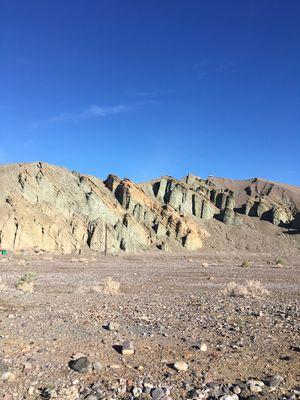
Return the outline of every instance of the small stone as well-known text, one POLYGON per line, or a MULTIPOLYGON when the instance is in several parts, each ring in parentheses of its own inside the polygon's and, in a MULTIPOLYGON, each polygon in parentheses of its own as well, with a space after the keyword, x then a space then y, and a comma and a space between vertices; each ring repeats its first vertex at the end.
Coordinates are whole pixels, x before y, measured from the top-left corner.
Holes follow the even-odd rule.
POLYGON ((95 371, 99 371, 103 369, 103 367, 101 363, 97 361, 93 363, 93 368, 95 371))
POLYGON ((4 373, 8 371, 8 369, 9 369, 7 364, 3 362, 0 362, 0 373, 4 373))
POLYGON ((143 389, 144 393, 149 394, 150 394, 151 390, 153 389, 153 385, 149 382, 145 381, 143 383, 143 389))
POLYGON ((85 400, 98 400, 98 397, 97 396, 93 394, 89 394, 89 395, 85 397, 85 400))
POLYGON ((239 396, 238 398, 237 394, 232 394, 234 395, 225 395, 220 398, 220 400, 239 400, 239 396))
POLYGON ((154 388, 151 392, 151 398, 155 400, 161 400, 165 395, 165 391, 161 388, 154 388))
POLYGON ((2 379, 8 381, 14 381, 15 379, 15 374, 11 372, 8 371, 2 374, 2 379))
POLYGON ((109 322, 108 326, 107 324, 107 329, 110 331, 114 332, 118 331, 120 326, 119 325, 118 323, 114 322, 109 322))
POLYGON ((181 372, 183 371, 187 371, 188 367, 188 364, 186 362, 182 361, 178 361, 174 363, 174 367, 177 371, 181 372))
POLYGON ((128 342, 124 342, 122 348, 122 354, 125 355, 134 355, 135 349, 134 351, 134 346, 132 341, 126 341, 128 342))
POLYGON ((257 381, 253 380, 248 382, 250 391, 253 393, 258 393, 262 392, 263 389, 262 388, 264 385, 265 384, 261 381, 257 381))
POLYGON ((233 392, 236 394, 240 394, 241 392, 241 388, 239 386, 235 386, 233 389, 233 392))
POLYGON ((23 366, 23 371, 30 371, 32 368, 32 364, 28 362, 26 362, 23 366))
POLYGON ((86 372, 91 369, 91 364, 87 358, 88 357, 81 357, 75 360, 71 360, 69 363, 69 367, 77 372, 82 373, 86 372))
POLYGON ((191 399, 197 399, 198 397, 198 393, 196 389, 191 389, 188 393, 188 397, 191 399))
POLYGON ((284 382, 284 378, 280 375, 275 375, 270 378, 269 382, 268 382, 270 387, 274 387, 277 388, 280 384, 284 382))
POLYGON ((120 365, 116 364, 111 364, 109 367, 112 369, 120 369, 120 365))
POLYGON ((35 388, 31 386, 30 386, 28 390, 28 394, 31 395, 33 395, 35 391, 35 388))
POLYGON ((207 351, 207 347, 206 343, 202 342, 200 345, 200 351, 205 352, 207 351))
POLYGON ((132 389, 132 393, 134 397, 139 397, 142 393, 142 389, 139 387, 135 387, 132 389))

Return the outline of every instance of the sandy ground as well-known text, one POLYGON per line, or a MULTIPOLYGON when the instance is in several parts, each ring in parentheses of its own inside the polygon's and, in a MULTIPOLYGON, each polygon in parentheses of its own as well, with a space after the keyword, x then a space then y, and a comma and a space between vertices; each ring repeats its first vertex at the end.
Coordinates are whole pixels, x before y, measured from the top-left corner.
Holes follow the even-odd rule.
MULTIPOLYGON (((245 382, 251 378, 263 380, 277 373, 284 378, 283 384, 273 392, 251 395, 263 399, 296 398, 300 375, 299 299, 300 279, 300 257, 294 256, 280 261, 273 255, 226 254, 202 253, 187 255, 166 255, 158 254, 128 255, 93 258, 49 257, 41 256, 2 258, 0 264, 2 280, 7 284, 0 291, 0 393, 4 399, 40 399, 42 388, 52 388, 58 392, 65 387, 75 387, 78 393, 98 380, 113 387, 126 378, 128 386, 146 378, 155 386, 169 387, 171 399, 186 399, 193 388, 202 392, 208 383, 214 382, 219 385, 233 384, 239 380, 245 382), (230 281, 245 285, 250 280, 260 281, 269 291, 269 295, 256 298, 233 297, 223 292, 230 281), (102 365, 102 370, 79 373, 68 368, 69 361, 76 353, 82 353, 92 362, 99 361, 102 365), (15 288, 16 279, 29 270, 37 273, 33 294, 24 294, 15 288), (109 276, 121 283, 118 295, 103 294, 103 281, 109 276), (126 339, 134 342, 135 352, 134 356, 122 356, 118 348, 126 339), (179 373, 173 369, 173 362, 184 360, 188 365, 188 371, 179 373), (110 320, 121 325, 116 333, 105 328, 110 320), (200 342, 207 344, 207 352, 199 351, 200 342), (250 267, 240 267, 242 261, 250 261, 250 267), (283 266, 275 264, 283 261, 283 266)), ((102 398, 122 398, 131 395, 127 393, 119 397, 107 396, 102 398)))

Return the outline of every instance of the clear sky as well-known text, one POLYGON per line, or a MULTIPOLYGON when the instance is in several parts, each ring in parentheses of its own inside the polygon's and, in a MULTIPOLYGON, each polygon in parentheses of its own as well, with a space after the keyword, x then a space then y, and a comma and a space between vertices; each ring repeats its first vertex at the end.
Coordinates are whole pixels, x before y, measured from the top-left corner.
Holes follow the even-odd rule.
POLYGON ((109 172, 141 181, 162 175, 183 176, 189 172, 205 177, 209 174, 237 178, 261 177, 300 185, 300 0, 293 0, 25 0, 0 0, 0 163, 35 161, 45 161, 104 178, 109 172))

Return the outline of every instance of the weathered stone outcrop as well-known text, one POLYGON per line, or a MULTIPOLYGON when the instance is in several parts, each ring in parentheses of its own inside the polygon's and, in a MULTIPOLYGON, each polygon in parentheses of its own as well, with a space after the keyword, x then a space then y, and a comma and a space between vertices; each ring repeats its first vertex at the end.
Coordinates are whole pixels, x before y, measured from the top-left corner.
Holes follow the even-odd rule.
MULTIPOLYGON (((117 176, 110 175, 104 183, 112 192, 121 205, 125 208, 128 213, 149 231, 150 239, 151 243, 160 249, 162 243, 168 243, 168 248, 177 247, 179 245, 189 250, 194 250, 202 247, 202 241, 208 234, 205 229, 197 224, 193 219, 189 218, 188 213, 179 214, 179 210, 183 211, 179 203, 179 198, 181 199, 182 195, 178 188, 174 192, 170 187, 170 181, 163 179, 163 185, 165 192, 159 192, 160 187, 157 187, 156 196, 158 195, 160 200, 164 199, 168 196, 173 196, 173 200, 169 204, 165 204, 165 200, 159 201, 153 196, 149 196, 146 190, 127 179, 121 180, 117 176)), ((188 202, 184 202, 185 207, 188 202)))
POLYGON ((126 212, 120 205, 101 181, 93 177, 85 176, 43 163, 23 164, 0 167, 0 182, 1 186, 0 199, 0 247, 15 251, 36 248, 46 251, 67 253, 81 251, 89 249, 104 251, 104 232, 107 227, 107 239, 109 251, 117 251, 124 247, 129 251, 148 249, 150 245, 147 232, 132 217, 128 216, 128 223, 124 224, 126 212))
POLYGON ((100 252, 139 251, 157 248, 164 250, 175 250, 179 249, 196 250, 201 248, 208 234, 205 228, 206 221, 214 218, 228 225, 241 225, 244 215, 265 220, 276 225, 299 230, 300 188, 269 182, 259 179, 240 181, 210 177, 206 180, 190 174, 181 181, 167 176, 142 184, 136 184, 128 179, 122 179, 110 174, 104 182, 94 177, 39 162, 39 163, 9 165, 0 167, 0 247, 14 251, 33 249, 43 251, 67 253, 89 250, 100 252))
POLYGON ((242 215, 257 217, 263 220, 266 220, 276 225, 289 226, 293 225, 296 215, 300 207, 300 188, 266 181, 256 178, 250 180, 240 181, 236 181, 224 178, 218 178, 210 177, 205 180, 199 178, 193 175, 189 174, 183 181, 196 192, 206 196, 220 211, 213 216, 227 224, 238 225, 242 223, 242 215))
MULTIPOLYGON (((170 177, 163 177, 158 180, 140 185, 143 189, 158 201, 166 205, 170 205, 173 209, 186 216, 194 216, 204 220, 212 218, 218 210, 217 208, 204 193, 207 190, 194 190, 183 182, 170 177)), ((191 174, 189 179, 191 180, 191 174)))

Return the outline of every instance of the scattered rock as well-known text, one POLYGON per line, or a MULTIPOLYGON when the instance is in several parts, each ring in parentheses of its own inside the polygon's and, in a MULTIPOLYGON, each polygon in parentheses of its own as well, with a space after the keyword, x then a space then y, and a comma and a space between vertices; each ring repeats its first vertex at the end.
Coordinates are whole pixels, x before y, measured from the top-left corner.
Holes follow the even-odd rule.
POLYGON ((264 383, 261 381, 252 380, 248 382, 249 388, 252 393, 259 393, 263 391, 263 389, 264 383))
POLYGON ((132 389, 132 393, 134 397, 139 397, 142 393, 142 389, 139 387, 135 387, 132 389))
POLYGON ((284 378, 280 375, 274 375, 268 380, 268 384, 270 387, 274 387, 276 388, 281 385, 284 381, 284 378))
POLYGON ((207 347, 206 343, 202 342, 200 345, 200 351, 205 352, 206 352, 208 348, 207 347))
POLYGON ((127 341, 123 343, 122 350, 122 354, 127 356, 130 355, 134 355, 135 351, 133 342, 131 341, 127 341))
POLYGON ((101 363, 97 361, 93 363, 93 368, 95 371, 99 371, 103 369, 103 367, 101 363))
POLYGON ((120 327, 118 323, 114 322, 109 322, 109 325, 108 323, 107 328, 109 331, 116 332, 118 331, 120 327))
POLYGON ((166 393, 165 392, 162 388, 154 388, 151 392, 151 398, 155 400, 160 400, 164 397, 166 393))
POLYGON ((177 371, 181 372, 189 370, 188 369, 188 364, 186 362, 182 361, 178 361, 174 363, 174 367, 177 371))
POLYGON ((82 373, 87 372, 87 371, 92 369, 92 365, 89 361, 87 357, 80 357, 80 358, 73 360, 72 359, 69 363, 69 367, 74 370, 80 373, 82 373))

